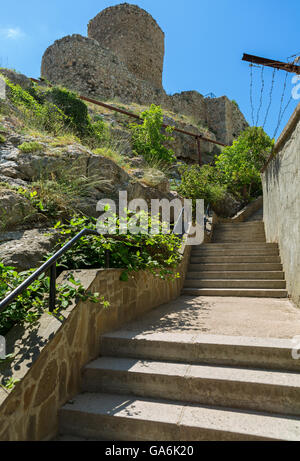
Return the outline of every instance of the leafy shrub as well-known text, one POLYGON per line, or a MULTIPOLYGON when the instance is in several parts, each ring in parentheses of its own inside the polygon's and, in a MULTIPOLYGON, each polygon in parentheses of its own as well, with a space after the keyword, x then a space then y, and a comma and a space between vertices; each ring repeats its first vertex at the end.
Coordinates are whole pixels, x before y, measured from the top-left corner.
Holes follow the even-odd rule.
MULTIPOLYGON (((173 151, 165 147, 164 143, 174 140, 171 136, 163 134, 162 130, 163 124, 163 115, 161 107, 152 104, 149 110, 142 112, 141 117, 143 120, 143 124, 132 123, 130 126, 132 134, 133 148, 137 155, 142 155, 151 167, 153 161, 155 162, 159 161, 165 164, 172 164, 176 159, 173 151)), ((171 127, 166 128, 166 133, 170 134, 173 130, 171 127)))
POLYGON ((43 146, 39 143, 34 141, 32 142, 25 142, 18 146, 19 149, 24 153, 30 153, 39 151, 43 150, 43 146))
POLYGON ((83 101, 79 99, 75 93, 68 90, 64 88, 57 87, 53 87, 46 91, 46 97, 48 98, 68 117, 71 129, 76 132, 80 135, 85 135, 90 126, 90 122, 88 114, 88 109, 86 105, 83 101))
POLYGON ((0 135, 0 143, 5 143, 6 141, 5 135, 4 137, 1 133, 0 135))
POLYGON ((261 185, 260 170, 271 152, 274 144, 274 142, 264 131, 262 127, 249 127, 234 141, 232 146, 225 148, 217 158, 215 163, 218 170, 222 176, 224 182, 233 193, 241 194, 246 198, 253 196, 258 196, 261 192, 261 185))
POLYGON ((27 91, 20 86, 14 84, 7 79, 5 80, 9 90, 8 94, 9 98, 18 109, 19 110, 19 114, 23 119, 25 124, 31 127, 33 126, 38 129, 46 130, 54 134, 57 134, 62 131, 64 127, 68 124, 69 119, 59 108, 52 103, 46 101, 41 103, 27 91))
POLYGON ((177 188, 178 193, 185 198, 196 199, 204 199, 206 203, 214 204, 223 199, 226 191, 226 186, 222 185, 220 176, 216 169, 209 165, 204 165, 201 167, 198 165, 182 165, 178 168, 181 175, 181 182, 177 188))
MULTIPOLYGON (((49 300, 48 296, 50 283, 50 278, 43 274, 37 279, 0 313, 0 335, 5 335, 14 325, 26 322, 33 323, 40 317, 43 312, 48 311, 49 300)), ((80 282, 76 281, 72 275, 69 275, 68 281, 57 286, 57 307, 55 313, 56 314, 62 309, 67 308, 75 297, 85 300, 89 299, 90 301, 95 302, 101 301, 106 307, 107 305, 103 298, 99 298, 99 294, 86 293, 80 282)), ((19 273, 13 267, 7 266, 0 262, 0 299, 4 299, 8 294, 30 276, 35 271, 32 269, 19 273)))
MULTIPOLYGON (((161 278, 171 278, 178 277, 174 270, 182 258, 179 252, 181 241, 179 237, 173 234, 162 234, 152 235, 147 233, 131 234, 120 234, 118 231, 120 227, 120 220, 116 215, 112 215, 112 221, 116 222, 117 233, 113 235, 85 236, 80 239, 61 259, 59 263, 62 268, 69 268, 73 269, 84 268, 96 268, 105 266, 105 250, 109 250, 110 254, 110 267, 124 269, 121 279, 126 281, 129 273, 133 271, 146 270, 161 278)), ((68 235, 71 239, 84 228, 96 229, 96 220, 84 217, 74 217, 69 223, 64 225, 59 222, 55 227, 61 230, 62 236, 68 235)), ((146 227, 149 229, 157 222, 151 221, 149 217, 144 215, 140 217, 147 223, 146 227)), ((131 215, 128 211, 125 220, 129 225, 131 215)))

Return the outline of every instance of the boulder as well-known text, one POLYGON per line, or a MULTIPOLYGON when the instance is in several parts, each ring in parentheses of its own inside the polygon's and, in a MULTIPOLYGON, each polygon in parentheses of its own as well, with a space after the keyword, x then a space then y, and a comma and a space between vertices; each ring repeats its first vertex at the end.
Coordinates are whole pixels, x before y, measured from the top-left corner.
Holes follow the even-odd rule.
POLYGON ((42 264, 47 253, 53 248, 59 237, 58 233, 52 230, 46 229, 35 229, 16 232, 7 232, 4 234, 0 235, 0 260, 4 265, 16 267, 20 271, 38 267, 42 264))
POLYGON ((227 192, 226 191, 224 198, 211 206, 216 215, 221 217, 228 218, 235 216, 237 212, 241 210, 243 206, 243 204, 242 200, 239 200, 231 194, 227 192))
POLYGON ((9 229, 26 224, 33 220, 37 213, 35 209, 31 204, 29 200, 15 191, 10 189, 0 188, 0 232, 4 230, 9 229))

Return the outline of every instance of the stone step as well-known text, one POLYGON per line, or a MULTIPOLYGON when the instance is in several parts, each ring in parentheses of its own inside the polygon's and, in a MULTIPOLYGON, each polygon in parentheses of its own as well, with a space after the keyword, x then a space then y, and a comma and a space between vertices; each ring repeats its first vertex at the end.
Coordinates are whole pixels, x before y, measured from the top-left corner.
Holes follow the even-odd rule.
POLYGON ((59 417, 60 425, 60 433, 83 438, 101 439, 115 441, 192 441, 253 440, 300 440, 300 422, 298 418, 292 417, 285 417, 263 413, 240 411, 215 407, 209 408, 199 405, 189 405, 185 403, 154 399, 138 398, 131 395, 120 395, 89 393, 85 393, 75 397, 74 401, 65 405, 60 411, 59 417))
POLYGON ((157 332, 150 334, 142 334, 125 330, 121 330, 100 336, 100 350, 102 356, 134 358, 148 360, 185 362, 192 363, 201 363, 245 367, 280 370, 300 371, 300 360, 293 359, 292 350, 295 346, 294 342, 290 339, 263 338, 220 335, 185 333, 173 333, 157 332))
POLYGON ((262 263, 260 262, 269 263, 280 263, 281 261, 279 256, 270 255, 266 256, 248 255, 240 255, 242 256, 236 255, 227 256, 217 255, 219 256, 206 255, 196 256, 192 253, 190 260, 191 264, 204 263, 224 263, 222 262, 231 263, 252 263, 250 262, 257 263, 262 263))
POLYGON ((286 289, 286 284, 285 280, 251 280, 243 279, 245 280, 231 279, 216 279, 218 280, 210 279, 203 279, 199 280, 195 279, 185 280, 184 287, 185 288, 236 288, 275 289, 286 289))
POLYGON ((253 297, 276 298, 283 298, 287 297, 287 291, 283 289, 276 289, 242 288, 182 288, 182 295, 203 296, 221 296, 244 297, 253 297))
POLYGON ((193 365, 189 363, 167 362, 123 358, 101 357, 88 364, 84 369, 82 387, 83 392, 90 392, 126 394, 149 398, 170 399, 176 401, 198 403, 205 405, 211 405, 292 415, 300 415, 300 373, 251 369, 233 367, 200 365, 193 365))
POLYGON ((253 270, 260 271, 282 271, 282 264, 278 263, 247 263, 213 263, 189 264, 189 271, 255 271, 253 270))
POLYGON ((229 279, 242 280, 240 279, 252 280, 256 279, 261 280, 284 280, 284 272, 280 271, 256 271, 251 271, 200 271, 188 272, 186 276, 186 280, 199 279, 197 280, 208 279, 215 279, 213 280, 222 279, 229 279))

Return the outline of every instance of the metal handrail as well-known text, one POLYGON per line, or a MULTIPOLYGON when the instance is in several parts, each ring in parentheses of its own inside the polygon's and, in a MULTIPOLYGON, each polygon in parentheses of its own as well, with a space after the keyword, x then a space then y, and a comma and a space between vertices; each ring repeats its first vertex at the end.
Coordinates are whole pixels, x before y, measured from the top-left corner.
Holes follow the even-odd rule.
MULTIPOLYGON (((92 235, 97 236, 101 235, 95 230, 87 229, 86 228, 81 231, 61 248, 16 288, 3 299, 0 303, 0 313, 19 295, 38 278, 41 274, 45 273, 49 268, 50 272, 49 301, 49 311, 52 312, 54 311, 56 302, 56 277, 57 279, 56 264, 57 260, 68 250, 82 237, 85 235, 92 235)), ((105 267, 109 269, 109 250, 105 250, 105 267)), ((183 207, 179 217, 180 220, 183 212, 183 207)), ((174 227, 173 233, 175 233, 175 229, 174 227)))
POLYGON ((19 295, 41 275, 49 269, 50 269, 50 277, 49 310, 51 313, 55 309, 56 299, 56 263, 58 259, 84 235, 95 235, 99 236, 99 232, 89 229, 83 229, 60 249, 32 274, 15 289, 5 298, 0 302, 0 313, 19 295))

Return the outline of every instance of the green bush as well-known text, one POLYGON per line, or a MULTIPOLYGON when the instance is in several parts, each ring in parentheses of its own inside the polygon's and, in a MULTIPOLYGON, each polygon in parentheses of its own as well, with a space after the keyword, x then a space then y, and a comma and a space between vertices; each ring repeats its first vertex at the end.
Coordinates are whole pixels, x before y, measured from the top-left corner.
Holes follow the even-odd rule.
POLYGON ((46 98, 49 98, 52 103, 56 106, 69 118, 70 128, 80 136, 84 136, 90 128, 91 123, 88 114, 88 109, 86 105, 83 101, 78 98, 76 94, 64 88, 57 87, 53 87, 46 91, 46 98))
POLYGON ((227 187, 221 184, 221 178, 217 170, 213 167, 209 165, 204 165, 201 167, 198 165, 182 165, 178 168, 181 175, 181 182, 177 188, 178 193, 183 197, 193 199, 204 199, 206 203, 212 204, 216 203, 224 198, 227 187))
POLYGON ((43 145, 42 145, 39 143, 34 141, 32 142, 25 142, 18 146, 19 149, 24 153, 30 153, 37 152, 43 150, 43 145))
POLYGON ((222 176, 223 181, 231 192, 242 195, 246 199, 260 195, 262 191, 261 184, 260 171, 270 154, 274 146, 274 142, 264 131, 262 127, 249 127, 234 141, 232 146, 226 147, 216 159, 215 164, 217 169, 222 176))
POLYGON ((1 133, 0 135, 0 143, 5 143, 6 141, 5 135, 4 137, 1 133))
MULTIPOLYGON (((60 260, 59 264, 62 269, 68 268, 72 269, 85 268, 97 268, 105 266, 105 250, 110 250, 110 267, 124 269, 121 279, 126 281, 130 272, 142 270, 149 271, 153 274, 161 278, 173 278, 179 275, 173 271, 181 260, 181 255, 179 251, 181 245, 181 241, 179 237, 171 233, 152 235, 148 233, 130 234, 119 234, 118 231, 120 224, 120 219, 113 214, 111 220, 116 220, 117 233, 113 235, 85 236, 80 239, 60 260)), ((84 228, 96 229, 96 220, 90 218, 80 217, 74 217, 69 223, 64 225, 58 223, 56 228, 60 229, 63 236, 66 235, 72 238, 84 228)), ((151 229, 155 222, 141 213, 141 219, 145 221, 147 229, 151 229)), ((124 220, 128 223, 130 223, 131 214, 129 212, 124 220)))
POLYGON ((5 80, 9 90, 8 97, 19 111, 18 115, 22 117, 26 125, 35 128, 48 131, 54 134, 59 134, 69 122, 68 117, 56 106, 52 103, 46 101, 41 103, 31 94, 20 86, 14 84, 7 79, 5 80))
MULTIPOLYGON (((26 322, 33 323, 40 317, 43 312, 48 312, 49 298, 49 291, 50 281, 49 276, 43 274, 25 290, 0 313, 0 335, 5 335, 14 325, 26 322)), ((84 300, 90 299, 93 302, 102 302, 106 304, 103 298, 99 298, 99 294, 86 293, 80 282, 76 281, 71 274, 66 282, 57 286, 57 301, 55 315, 62 309, 67 308, 76 296, 84 300)), ((34 272, 34 269, 18 273, 13 267, 7 266, 0 262, 0 299, 4 299, 12 290, 16 288, 34 272)))
MULTIPOLYGON (((150 166, 152 166, 153 162, 157 164, 158 161, 164 164, 172 164, 176 159, 173 150, 165 147, 164 143, 174 140, 171 136, 163 134, 163 115, 161 107, 152 104, 149 110, 142 112, 141 117, 144 123, 140 124, 134 123, 129 125, 132 133, 133 149, 137 155, 142 155, 150 166)), ((173 130, 171 127, 166 128, 166 133, 170 134, 173 130)))

